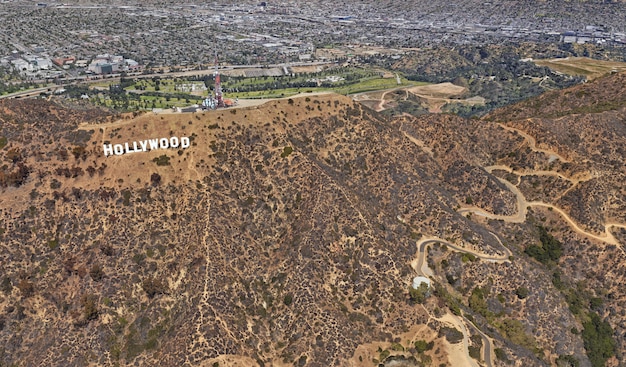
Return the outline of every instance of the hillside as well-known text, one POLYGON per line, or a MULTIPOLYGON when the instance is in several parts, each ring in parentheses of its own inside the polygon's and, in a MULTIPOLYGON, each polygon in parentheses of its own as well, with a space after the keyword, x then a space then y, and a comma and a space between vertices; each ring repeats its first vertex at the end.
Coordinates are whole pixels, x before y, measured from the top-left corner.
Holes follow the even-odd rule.
POLYGON ((450 82, 467 89, 461 99, 442 101, 441 110, 467 117, 483 115, 495 109, 539 95, 549 90, 566 88, 582 82, 582 77, 562 74, 552 71, 547 67, 528 62, 529 58, 562 57, 570 54, 545 44, 520 43, 520 44, 463 45, 451 47, 441 45, 421 49, 417 52, 406 55, 396 61, 389 59, 380 62, 386 67, 404 73, 408 79, 432 83, 450 82))
POLYGON ((573 115, 560 105, 571 93, 611 90, 625 84, 621 74, 568 90, 545 102, 545 111, 564 111, 554 118, 539 118, 523 103, 480 120, 441 115, 387 117, 339 95, 282 99, 255 107, 190 114, 109 116, 101 111, 41 101, 0 101, 1 182, 0 209, 0 364, 31 365, 311 365, 471 365, 504 366, 515 361, 526 366, 545 366, 574 359, 586 367, 626 352, 622 315, 624 271, 624 192, 619 182, 624 173, 624 113, 618 101, 615 108, 573 115), (172 143, 188 137, 191 146, 105 156, 105 147, 160 138, 172 143), (410 287, 416 275, 430 276, 434 285, 429 298, 410 287), (603 353, 588 340, 605 341, 605 319, 616 347, 603 353))

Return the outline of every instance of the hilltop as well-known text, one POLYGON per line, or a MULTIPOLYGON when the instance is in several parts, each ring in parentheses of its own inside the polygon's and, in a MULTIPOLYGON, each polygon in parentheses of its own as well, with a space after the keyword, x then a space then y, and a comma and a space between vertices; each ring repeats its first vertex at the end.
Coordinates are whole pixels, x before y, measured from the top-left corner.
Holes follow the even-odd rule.
POLYGON ((303 365, 451 364, 503 366, 512 361, 535 367, 575 360, 583 367, 622 357, 626 349, 622 319, 624 295, 625 193, 623 189, 625 135, 623 101, 624 74, 618 74, 567 90, 543 95, 475 120, 451 115, 395 116, 376 112, 346 97, 332 94, 272 101, 260 106, 186 114, 142 114, 110 115, 102 111, 38 100, 0 100, 1 147, 0 258, 3 265, 0 299, 0 362, 21 365, 303 365), (173 137, 189 137, 190 147, 104 156, 104 145, 173 137), (429 297, 409 287, 417 275, 427 275, 434 281, 429 297))

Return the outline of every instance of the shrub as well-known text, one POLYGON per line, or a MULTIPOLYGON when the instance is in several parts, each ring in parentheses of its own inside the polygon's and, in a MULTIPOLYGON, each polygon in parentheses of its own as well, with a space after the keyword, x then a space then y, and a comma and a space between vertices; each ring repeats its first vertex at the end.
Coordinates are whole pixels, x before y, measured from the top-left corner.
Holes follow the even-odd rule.
POLYGON ((87 156, 87 152, 84 146, 77 146, 72 149, 72 153, 75 159, 78 160, 82 158, 83 161, 86 160, 87 156))
POLYGON ((50 184, 50 188, 54 190, 59 189, 61 186, 61 182, 60 182, 54 178, 53 178, 50 184))
POLYGON ((7 295, 11 294, 13 287, 11 279, 7 276, 5 276, 0 283, 0 289, 2 290, 5 295, 7 295))
POLYGON ((166 155, 162 155, 158 157, 153 159, 154 163, 155 161, 158 166, 163 166, 170 165, 170 158, 166 155))
POLYGON ((59 242, 58 238, 56 238, 48 240, 48 247, 51 249, 55 249, 59 246, 59 242))
POLYGON ((494 351, 495 356, 500 360, 501 360, 507 363, 509 362, 506 352, 501 348, 495 348, 494 351))
POLYGON ((556 365, 559 367, 578 367, 580 364, 580 362, 575 356, 571 355, 560 355, 556 360, 556 365))
POLYGON ((95 281, 99 281, 103 278, 104 274, 102 267, 98 264, 94 264, 91 268, 89 272, 91 278, 95 281))
POLYGON ((124 206, 128 206, 130 205, 130 201, 131 193, 129 190, 123 190, 122 192, 123 200, 123 204, 124 206))
POLYGON ((17 287, 21 292, 23 297, 26 298, 31 297, 34 293, 34 284, 26 279, 22 279, 17 285, 17 287))
POLYGON ((281 155, 282 158, 286 158, 288 156, 293 152, 293 148, 289 146, 285 146, 281 155))
POLYGON ((461 342, 463 338, 463 333, 455 328, 451 327, 442 327, 439 332, 439 336, 445 336, 446 339, 449 343, 454 344, 461 342))
POLYGON ((142 285, 143 290, 147 293, 148 297, 151 298, 158 294, 165 294, 167 290, 167 286, 162 280, 150 277, 143 280, 142 285))
POLYGON ((81 297, 81 304, 83 308, 83 314, 86 320, 95 320, 98 316, 99 312, 97 306, 97 296, 89 294, 86 294, 81 297))
POLYGON ((150 180, 152 184, 152 186, 156 186, 155 187, 159 185, 161 181, 161 176, 157 173, 156 172, 151 174, 150 180))
POLYGON ((392 353, 388 350, 383 350, 385 351, 380 352, 379 356, 379 360, 382 361, 383 361, 392 353))
POLYGON ((286 306, 290 306, 292 304, 293 300, 293 295, 289 293, 290 294, 285 295, 283 301, 283 302, 286 306))
POLYGON ((527 297, 529 293, 529 292, 528 288, 522 286, 522 287, 517 288, 515 292, 517 296, 519 299, 523 299, 527 297))

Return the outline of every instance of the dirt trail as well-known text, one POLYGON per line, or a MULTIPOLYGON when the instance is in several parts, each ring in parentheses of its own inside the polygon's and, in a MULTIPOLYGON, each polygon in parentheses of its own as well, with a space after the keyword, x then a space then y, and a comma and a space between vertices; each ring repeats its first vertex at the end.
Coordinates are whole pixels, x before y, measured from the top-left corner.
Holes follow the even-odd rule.
MULTIPOLYGON (((501 246, 504 253, 501 255, 491 255, 482 253, 475 250, 464 248, 437 237, 426 237, 417 242, 417 257, 411 262, 411 266, 419 276, 425 276, 432 279, 434 276, 433 270, 429 267, 426 259, 428 246, 437 243, 445 245, 453 251, 472 254, 478 258, 491 262, 501 263, 510 262, 510 257, 512 253, 508 248, 504 246, 498 236, 490 232, 494 236, 501 246)), ((464 318, 448 313, 438 320, 443 321, 444 319, 457 326, 463 333, 463 351, 451 350, 450 355, 457 358, 465 359, 470 366, 477 366, 477 363, 469 356, 468 345, 470 336, 466 325, 471 325, 483 339, 484 349, 482 347, 483 359, 488 367, 493 366, 493 340, 464 318)))
POLYGON ((524 137, 532 151, 539 152, 546 154, 550 157, 557 158, 563 162, 567 163, 571 161, 562 156, 558 153, 551 150, 544 149, 537 147, 535 138, 523 131, 512 127, 507 126, 501 123, 497 124, 507 131, 515 132, 524 137))
POLYGON ((606 243, 616 245, 620 251, 624 252, 619 241, 611 234, 610 228, 617 227, 626 228, 626 225, 617 223, 605 223, 605 231, 604 235, 597 235, 587 231, 582 228, 566 213, 561 209, 551 204, 540 202, 535 201, 533 202, 527 202, 528 206, 536 206, 545 207, 553 210, 559 213, 568 224, 577 232, 583 235, 606 243))
MULTIPOLYGON (((512 192, 516 195, 518 211, 516 214, 510 216, 493 214, 476 207, 466 207, 459 210, 458 213, 472 213, 492 219, 501 220, 514 223, 523 223, 526 219, 528 208, 535 206, 548 208, 559 213, 572 229, 582 235, 610 244, 617 245, 623 253, 618 240, 610 233, 610 228, 615 227, 626 227, 626 224, 614 223, 605 223, 605 235, 598 235, 587 231, 574 221, 566 212, 552 204, 539 201, 527 201, 524 195, 515 185, 504 179, 498 178, 512 192)), ((576 185, 591 176, 586 176, 581 179, 570 179, 555 172, 554 175, 561 177, 571 182, 576 185)), ((513 172, 512 168, 503 166, 484 167, 490 173, 495 169, 502 169, 505 167, 505 171, 513 172)), ((525 175, 541 174, 546 175, 546 171, 527 171, 525 175)))
MULTIPOLYGON (((472 213, 492 219, 515 223, 524 223, 529 207, 535 206, 548 208, 560 214, 573 230, 583 235, 606 243, 615 245, 624 253, 620 243, 611 232, 611 228, 626 228, 626 224, 616 223, 606 223, 604 235, 600 235, 589 232, 582 228, 563 210, 551 204, 538 201, 528 201, 517 186, 521 183, 514 184, 502 178, 497 178, 516 196, 518 212, 513 215, 496 215, 476 207, 467 207, 460 209, 458 213, 472 213)), ((410 264, 418 275, 431 278, 435 275, 426 260, 428 246, 435 243, 440 243, 455 251, 471 254, 483 260, 495 262, 510 262, 509 258, 512 254, 510 250, 504 246, 498 236, 492 233, 505 251, 503 255, 497 256, 483 254, 473 250, 460 247, 438 237, 426 237, 417 242, 417 256, 410 264)), ((569 181, 575 188, 580 182, 587 181, 595 176, 591 173, 578 177, 568 177, 558 172, 542 170, 533 170, 515 171, 511 167, 503 165, 492 165, 484 168, 487 172, 491 173, 495 170, 500 170, 520 176, 553 176, 569 181)), ((554 151, 537 147, 535 138, 520 130, 501 125, 506 130, 513 131, 524 137, 531 150, 544 153, 553 159, 558 159, 564 162, 570 161, 554 151)), ((484 340, 483 357, 487 367, 493 366, 493 340, 472 324, 468 322, 484 340)), ((450 314, 446 314, 444 317, 463 331, 464 339, 464 350, 467 351, 467 345, 468 333, 464 322, 459 318, 455 318, 450 314)), ((425 144, 403 131, 401 124, 400 129, 410 141, 432 155, 432 150, 426 148, 425 144)), ((467 365, 475 366, 476 362, 467 355, 467 365)))
POLYGON ((375 107, 375 111, 380 112, 385 110, 384 103, 386 102, 385 97, 388 93, 394 92, 400 90, 404 91, 405 95, 404 100, 408 100, 408 91, 406 87, 402 87, 398 88, 395 88, 387 90, 385 90, 382 94, 380 98, 380 100, 376 108, 375 107))
POLYGON ((553 171, 539 170, 515 170, 508 166, 502 165, 493 165, 484 168, 490 172, 490 173, 495 170, 500 170, 520 176, 551 176, 560 178, 564 180, 568 181, 574 185, 576 185, 582 182, 587 181, 595 177, 592 173, 587 173, 580 177, 576 178, 572 177, 568 177, 558 172, 553 171))
MULTIPOLYGON (((545 207, 558 212, 574 231, 587 237, 592 238, 610 244, 615 245, 624 253, 620 243, 612 234, 610 229, 615 227, 626 228, 626 224, 616 223, 605 223, 605 228, 604 235, 598 235, 587 231, 574 221, 568 213, 552 204, 539 201, 528 202, 517 186, 504 179, 498 178, 508 189, 516 195, 517 201, 518 213, 514 215, 508 216, 492 214, 482 209, 475 207, 467 207, 459 210, 460 214, 469 212, 492 219, 508 221, 508 222, 521 223, 525 221, 528 208, 534 206, 545 207)), ((561 197, 582 182, 586 181, 595 177, 594 173, 588 173, 581 177, 575 178, 566 176, 554 171, 536 170, 514 171, 511 167, 503 165, 492 165, 484 168, 487 172, 491 173, 495 170, 501 170, 521 176, 540 175, 546 176, 547 175, 558 177, 572 183, 572 186, 558 197, 561 197)), ((534 151, 541 152, 564 162, 570 162, 566 158, 551 150, 547 149, 537 148, 535 139, 531 136, 523 131, 500 124, 506 130, 513 131, 525 138, 530 147, 534 151)))
MULTIPOLYGON (((478 363, 469 355, 469 341, 470 337, 465 318, 459 317, 450 313, 447 313, 439 318, 434 318, 437 320, 453 328, 461 331, 463 335, 462 343, 452 344, 448 343, 448 353, 451 360, 456 362, 464 360, 466 366, 479 367, 478 363)), ((491 367, 491 360, 487 365, 491 367)))
POLYGON ((418 146, 432 157, 434 157, 434 154, 431 148, 427 146, 424 142, 415 138, 409 134, 403 131, 403 134, 412 142, 416 145, 418 146))
MULTIPOLYGON (((462 214, 467 213, 473 213, 490 219, 501 220, 514 223, 523 223, 526 219, 528 204, 524 196, 519 189, 515 185, 504 179, 495 177, 501 182, 513 193, 516 195, 518 212, 514 215, 499 215, 490 213, 480 208, 474 206, 470 207, 465 207, 458 210, 458 212, 462 214)), ((485 170, 490 173, 493 171, 489 167, 485 167, 485 170)))

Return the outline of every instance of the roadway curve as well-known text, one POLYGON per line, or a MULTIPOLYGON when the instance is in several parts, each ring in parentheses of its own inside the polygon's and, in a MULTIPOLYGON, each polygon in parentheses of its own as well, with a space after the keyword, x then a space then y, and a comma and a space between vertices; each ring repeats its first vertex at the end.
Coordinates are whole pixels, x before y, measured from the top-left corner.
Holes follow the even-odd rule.
MULTIPOLYGON (((523 194, 516 185, 504 179, 497 177, 516 197, 518 212, 513 215, 497 215, 476 207, 467 207, 460 209, 458 213, 472 213, 492 219, 515 223, 521 223, 525 222, 529 207, 535 206, 548 208, 560 214, 573 230, 583 235, 606 243, 615 245, 624 254, 622 247, 609 229, 618 227, 626 229, 626 224, 610 223, 605 223, 605 233, 600 235, 589 232, 582 228, 563 210, 551 204, 538 201, 527 201, 523 194)), ((417 275, 433 278, 434 273, 428 266, 426 259, 428 246, 434 243, 439 243, 447 246, 451 249, 458 252, 469 253, 481 259, 494 262, 509 262, 510 250, 504 246, 498 237, 492 233, 505 250, 504 256, 490 256, 457 246, 437 237, 426 237, 417 242, 418 255, 411 263, 417 275)), ((567 190, 570 190, 581 182, 588 180, 595 176, 590 173, 578 178, 567 177, 557 172, 540 170, 529 170, 521 172, 514 171, 510 166, 499 165, 485 167, 486 172, 491 173, 495 170, 501 170, 521 176, 537 175, 546 176, 554 176, 569 181, 573 185, 567 190)), ((465 323, 459 318, 457 324, 462 328, 464 337, 467 337, 467 331, 464 324, 469 324, 484 340, 483 357, 487 367, 493 367, 493 344, 492 340, 464 317, 465 323)), ((551 160, 557 159, 563 162, 570 162, 567 158, 551 150, 538 148, 535 138, 520 130, 502 125, 505 130, 516 132, 525 139, 531 150, 543 153, 549 156, 551 160)), ((413 143, 426 151, 423 143, 403 131, 404 135, 413 143)), ((469 365, 476 366, 474 360, 467 354, 469 365)), ((467 340, 464 340, 464 345, 467 346, 467 340)))
MULTIPOLYGON (((445 245, 452 250, 458 252, 471 254, 483 260, 491 262, 500 263, 510 262, 510 257, 512 253, 508 248, 504 246, 498 236, 490 232, 496 239, 502 247, 504 254, 500 255, 491 255, 485 254, 458 246, 438 237, 426 237, 417 242, 417 247, 418 251, 417 256, 410 264, 419 276, 424 276, 432 279, 434 274, 427 264, 427 248, 434 243, 439 243, 445 245)), ((460 327, 464 336, 464 347, 468 364, 472 366, 477 366, 473 359, 469 356, 468 345, 469 334, 466 325, 470 325, 483 339, 482 357, 488 367, 493 367, 493 341, 477 327, 464 317, 459 317, 451 314, 447 314, 438 320, 442 321, 445 319, 460 327)))

